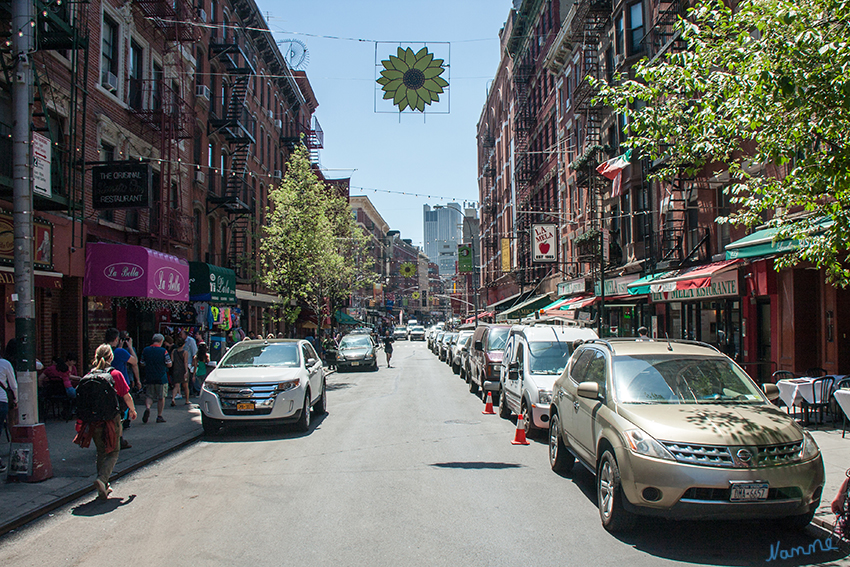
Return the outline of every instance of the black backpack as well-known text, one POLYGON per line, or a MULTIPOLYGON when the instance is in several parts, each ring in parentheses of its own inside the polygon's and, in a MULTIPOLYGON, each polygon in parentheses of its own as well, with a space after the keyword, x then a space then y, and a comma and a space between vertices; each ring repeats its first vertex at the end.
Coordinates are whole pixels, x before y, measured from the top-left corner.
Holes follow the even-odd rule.
POLYGON ((83 377, 76 389, 76 398, 77 416, 84 422, 93 422, 108 421, 115 418, 119 413, 119 400, 114 387, 114 382, 111 372, 112 368, 107 368, 103 370, 94 370, 83 377))

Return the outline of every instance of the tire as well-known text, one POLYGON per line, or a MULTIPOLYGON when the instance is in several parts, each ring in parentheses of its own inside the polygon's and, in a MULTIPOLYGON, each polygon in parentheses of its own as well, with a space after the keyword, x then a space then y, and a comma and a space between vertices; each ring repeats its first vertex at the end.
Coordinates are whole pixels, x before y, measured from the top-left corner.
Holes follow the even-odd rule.
POLYGON ((575 463, 575 458, 567 449, 562 437, 561 432, 559 416, 556 412, 551 418, 549 428, 549 460, 551 469, 558 474, 563 474, 571 472, 575 463))
POLYGON ((499 416, 504 419, 510 419, 512 413, 506 401, 504 390, 502 388, 499 398, 499 416))
POLYGON ((305 393, 304 403, 301 414, 295 425, 296 429, 300 432, 305 432, 309 431, 311 419, 310 396, 310 392, 308 389, 305 393))
POLYGON ((606 448, 599 462, 597 473, 597 488, 599 512, 603 527, 609 532, 614 533, 628 531, 634 526, 635 520, 634 515, 626 510, 623 505, 620 474, 617 462, 611 450, 606 448))
POLYGON ((523 422, 525 431, 528 438, 536 434, 538 430, 533 424, 533 420, 531 412, 529 406, 524 399, 521 404, 521 413, 523 417, 523 422))
POLYGON ((784 518, 780 521, 784 526, 795 531, 801 531, 810 525, 815 513, 817 506, 814 506, 810 512, 802 515, 792 516, 784 518))
MULTIPOLYGON (((469 392, 473 394, 477 394, 478 393, 479 387, 477 383, 473 380, 470 374, 467 374, 467 380, 468 384, 469 392)), ((486 403, 486 399, 485 397, 485 401, 486 403)))
POLYGON ((205 434, 209 436, 214 436, 221 432, 222 425, 222 421, 206 416, 202 411, 201 415, 202 419, 202 427, 205 434))
POLYGON ((320 398, 313 406, 313 411, 316 415, 320 415, 327 414, 326 386, 326 380, 323 380, 322 391, 320 398))
POLYGON ((459 375, 460 373, 460 366, 456 364, 452 364, 451 367, 454 374, 459 375))

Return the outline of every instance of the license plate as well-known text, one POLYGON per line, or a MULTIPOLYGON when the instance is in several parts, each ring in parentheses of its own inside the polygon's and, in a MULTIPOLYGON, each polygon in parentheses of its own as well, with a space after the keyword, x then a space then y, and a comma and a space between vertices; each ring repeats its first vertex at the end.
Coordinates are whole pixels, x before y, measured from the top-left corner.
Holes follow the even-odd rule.
POLYGON ((759 501, 767 500, 769 489, 769 483, 732 483, 731 490, 730 501, 736 502, 759 501))
POLYGON ((359 362, 352 362, 351 365, 354 366, 358 366, 359 364, 359 362))
POLYGON ((237 403, 236 406, 237 411, 252 411, 256 408, 255 407, 254 403, 237 403))

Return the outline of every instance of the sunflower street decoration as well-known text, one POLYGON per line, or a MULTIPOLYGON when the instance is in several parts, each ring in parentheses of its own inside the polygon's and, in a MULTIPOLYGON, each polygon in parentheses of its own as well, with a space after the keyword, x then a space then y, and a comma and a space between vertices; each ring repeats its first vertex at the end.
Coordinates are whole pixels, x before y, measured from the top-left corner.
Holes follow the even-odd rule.
POLYGON ((401 276, 406 277, 412 277, 416 272, 416 268, 414 264, 410 262, 404 262, 400 267, 399 272, 401 276))
POLYGON ((379 91, 376 87, 376 112, 415 112, 424 113, 428 106, 428 112, 439 112, 448 113, 449 101, 448 63, 449 43, 410 44, 404 46, 392 45, 396 47, 395 55, 391 55, 386 59, 381 59, 379 55, 380 43, 376 43, 376 72, 381 75, 375 80, 381 87, 382 96, 380 101, 378 95, 379 91))
POLYGON ((413 298, 411 299, 417 300, 420 298, 420 294, 417 290, 416 292, 413 292, 411 296, 413 298))

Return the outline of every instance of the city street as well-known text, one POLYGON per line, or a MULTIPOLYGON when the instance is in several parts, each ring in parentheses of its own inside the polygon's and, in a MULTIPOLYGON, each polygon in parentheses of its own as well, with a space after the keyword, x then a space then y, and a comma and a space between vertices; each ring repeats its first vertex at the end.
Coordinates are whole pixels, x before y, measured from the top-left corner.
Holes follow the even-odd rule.
POLYGON ((670 564, 759 565, 847 564, 837 553, 815 546, 812 555, 782 560, 776 552, 814 543, 816 535, 791 532, 771 523, 706 523, 643 521, 635 533, 619 538, 606 533, 599 521, 593 476, 578 466, 570 477, 560 477, 549 469, 545 436, 534 438, 529 446, 512 446, 515 425, 494 415, 482 415, 483 404, 449 368, 430 353, 423 342, 396 342, 391 369, 380 351, 380 371, 333 374, 329 377, 328 415, 315 419, 309 433, 301 435, 290 428, 240 428, 196 443, 115 482, 111 500, 100 502, 90 495, 0 539, 0 564, 18 567, 52 565, 232 565, 271 566, 300 564, 380 567, 412 565, 611 565, 635 567, 670 564))

